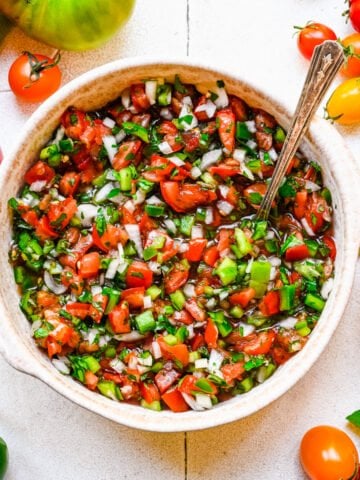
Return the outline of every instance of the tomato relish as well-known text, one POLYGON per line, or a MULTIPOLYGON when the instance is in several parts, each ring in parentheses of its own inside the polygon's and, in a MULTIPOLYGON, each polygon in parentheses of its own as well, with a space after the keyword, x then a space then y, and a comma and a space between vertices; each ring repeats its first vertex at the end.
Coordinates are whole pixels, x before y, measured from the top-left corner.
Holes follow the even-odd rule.
POLYGON ((31 323, 34 340, 61 373, 71 376, 91 390, 117 401, 135 404, 154 410, 170 409, 175 412, 207 409, 238 394, 244 394, 271 376, 276 369, 303 348, 318 320, 332 287, 336 248, 332 235, 332 213, 330 192, 323 184, 319 165, 298 152, 294 157, 273 206, 269 222, 256 220, 255 215, 272 174, 286 134, 272 115, 258 108, 252 108, 237 96, 228 94, 222 80, 209 87, 184 84, 177 75, 172 83, 152 79, 136 83, 125 89, 117 100, 97 111, 84 112, 72 107, 63 114, 59 128, 24 177, 25 183, 19 196, 8 201, 14 215, 14 237, 10 252, 16 281, 21 291, 20 307, 31 323))

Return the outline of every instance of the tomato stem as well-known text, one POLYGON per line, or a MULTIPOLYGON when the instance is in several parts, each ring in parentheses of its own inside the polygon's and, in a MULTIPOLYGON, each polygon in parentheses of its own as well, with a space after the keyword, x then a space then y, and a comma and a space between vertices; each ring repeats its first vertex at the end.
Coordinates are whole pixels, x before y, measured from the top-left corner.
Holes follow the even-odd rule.
POLYGON ((24 50, 23 54, 27 56, 29 61, 30 69, 30 73, 29 78, 32 83, 40 79, 40 73, 45 70, 55 67, 59 63, 61 56, 58 49, 55 53, 54 59, 52 57, 53 63, 48 63, 47 59, 40 61, 30 52, 24 50))

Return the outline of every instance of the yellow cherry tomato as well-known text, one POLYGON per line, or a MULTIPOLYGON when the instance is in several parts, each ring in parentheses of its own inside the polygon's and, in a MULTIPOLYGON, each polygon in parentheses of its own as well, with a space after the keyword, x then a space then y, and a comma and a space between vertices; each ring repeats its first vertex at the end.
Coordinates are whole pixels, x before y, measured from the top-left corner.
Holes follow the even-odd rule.
POLYGON ((348 125, 360 122, 360 77, 356 77, 347 80, 341 84, 335 89, 327 103, 326 110, 329 118, 340 124, 348 125))

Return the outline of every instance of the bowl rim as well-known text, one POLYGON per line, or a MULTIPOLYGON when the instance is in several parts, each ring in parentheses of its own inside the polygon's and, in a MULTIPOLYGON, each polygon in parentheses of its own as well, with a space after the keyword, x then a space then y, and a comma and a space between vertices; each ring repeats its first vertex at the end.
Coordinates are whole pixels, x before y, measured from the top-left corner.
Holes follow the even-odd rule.
MULTIPOLYGON (((244 396, 239 396, 212 409, 202 412, 188 412, 175 414, 167 411, 155 412, 124 403, 116 403, 79 385, 56 372, 55 368, 48 361, 51 370, 44 367, 15 333, 2 298, 0 300, 0 314, 2 318, 3 335, 0 339, 0 351, 8 362, 16 368, 38 378, 62 395, 81 406, 123 425, 140 429, 161 432, 173 432, 197 430, 213 427, 234 421, 252 414, 270 404, 294 386, 312 366, 320 355, 329 341, 339 322, 348 300, 355 272, 358 244, 358 228, 355 221, 359 208, 355 209, 349 199, 359 195, 356 189, 356 175, 351 174, 351 167, 357 171, 352 155, 338 132, 324 120, 314 117, 307 136, 317 149, 320 145, 322 154, 331 159, 339 153, 348 160, 343 168, 343 175, 338 175, 337 180, 344 207, 342 212, 345 229, 343 233, 345 245, 341 270, 337 275, 342 275, 342 288, 331 312, 331 323, 310 350, 306 347, 282 367, 283 375, 275 375, 264 383, 270 386, 264 390, 262 384, 244 396), (306 351, 306 356, 301 354, 306 351)), ((199 59, 187 57, 162 58, 148 57, 135 57, 117 60, 91 70, 72 80, 41 105, 27 121, 19 140, 10 155, 7 155, 1 167, 0 190, 2 193, 6 175, 23 144, 37 124, 60 102, 95 79, 99 80, 113 73, 141 67, 152 67, 160 69, 169 66, 187 67, 215 73, 251 89, 260 98, 266 100, 285 117, 290 118, 292 108, 267 90, 258 80, 231 72, 228 66, 213 66, 199 59)), ((1 215, 5 215, 3 206, 1 215)))

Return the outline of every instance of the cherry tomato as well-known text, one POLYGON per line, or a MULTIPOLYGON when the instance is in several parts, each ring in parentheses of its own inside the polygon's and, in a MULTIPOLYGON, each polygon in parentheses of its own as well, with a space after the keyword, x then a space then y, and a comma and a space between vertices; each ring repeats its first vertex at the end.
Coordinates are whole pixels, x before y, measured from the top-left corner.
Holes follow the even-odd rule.
POLYGON ((185 184, 179 185, 179 183, 170 181, 166 181, 160 183, 162 195, 165 201, 171 208, 177 212, 186 212, 192 210, 201 205, 208 205, 217 198, 215 192, 203 189, 202 187, 196 184, 185 184))
POLYGON ((16 96, 28 102, 39 102, 43 101, 56 91, 59 87, 61 82, 61 72, 57 64, 61 58, 59 54, 55 59, 39 54, 34 55, 28 52, 24 52, 21 56, 16 59, 11 66, 9 71, 8 78, 9 84, 11 89, 16 96))
POLYGON ((148 288, 152 285, 153 277, 153 273, 145 262, 135 260, 128 268, 126 274, 126 283, 127 287, 131 288, 142 287, 148 288))
POLYGON ((351 23, 353 27, 356 31, 360 32, 360 1, 358 0, 352 0, 351 2, 350 0, 349 16, 351 23))
POLYGON ((336 35, 333 30, 326 26, 320 23, 315 23, 313 22, 308 24, 304 27, 299 29, 298 42, 298 47, 302 55, 307 59, 311 59, 314 50, 316 46, 321 44, 327 40, 335 40, 337 39, 336 35))
POLYGON ((328 426, 316 426, 305 433, 300 445, 300 460, 303 468, 311 480, 348 480, 353 477, 358 468, 358 453, 354 444, 348 435, 344 432, 334 427, 328 426))
POLYGON ((352 78, 347 80, 341 84, 335 89, 327 103, 326 108, 328 116, 331 120, 335 121, 340 124, 348 125, 360 122, 360 77, 352 78))
POLYGON ((347 57, 346 62, 344 66, 341 70, 342 74, 350 78, 360 76, 360 33, 354 33, 342 39, 341 43, 344 48, 344 51, 347 57))

